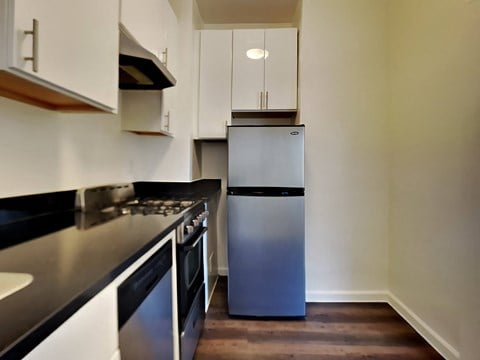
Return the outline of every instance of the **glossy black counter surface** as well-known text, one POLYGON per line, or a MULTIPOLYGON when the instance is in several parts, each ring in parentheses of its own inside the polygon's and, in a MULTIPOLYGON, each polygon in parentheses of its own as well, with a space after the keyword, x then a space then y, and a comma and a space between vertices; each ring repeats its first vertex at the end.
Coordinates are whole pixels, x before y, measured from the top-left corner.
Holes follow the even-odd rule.
POLYGON ((34 276, 33 282, 25 288, 0 301, 0 359, 19 359, 25 355, 83 305, 130 265, 171 231, 182 221, 182 215, 160 216, 126 215, 86 230, 81 230, 74 226, 4 249, 0 253, 0 271, 28 273, 34 276))

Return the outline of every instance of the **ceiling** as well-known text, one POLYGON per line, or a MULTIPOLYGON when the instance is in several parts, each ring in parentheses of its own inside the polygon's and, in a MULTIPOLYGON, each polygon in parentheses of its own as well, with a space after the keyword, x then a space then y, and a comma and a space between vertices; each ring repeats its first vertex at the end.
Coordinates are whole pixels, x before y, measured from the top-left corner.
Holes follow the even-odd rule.
POLYGON ((254 23, 293 23, 296 10, 299 0, 197 0, 199 11, 204 23, 207 24, 231 24, 254 23))

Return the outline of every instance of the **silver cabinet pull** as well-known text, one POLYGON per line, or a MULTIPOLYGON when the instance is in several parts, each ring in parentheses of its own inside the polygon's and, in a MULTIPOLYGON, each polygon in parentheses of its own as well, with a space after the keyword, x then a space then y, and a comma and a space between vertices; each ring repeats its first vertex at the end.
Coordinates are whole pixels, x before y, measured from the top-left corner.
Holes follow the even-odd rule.
POLYGON ((26 35, 32 35, 32 56, 30 57, 24 57, 25 62, 26 61, 32 61, 32 69, 34 72, 38 72, 38 48, 39 26, 39 22, 37 19, 33 19, 33 21, 32 30, 28 30, 24 31, 25 36, 26 35))
POLYGON ((263 109, 263 91, 261 91, 260 94, 260 109, 263 109))
POLYGON ((164 129, 167 131, 170 131, 170 111, 168 111, 164 116, 166 120, 164 125, 164 129))
POLYGON ((266 97, 265 95, 266 101, 265 99, 266 106, 265 104, 265 109, 268 109, 268 99, 269 101, 268 95, 268 91, 266 91, 266 97))
POLYGON ((164 51, 162 51, 163 64, 166 66, 167 66, 168 60, 168 48, 165 48, 164 51))

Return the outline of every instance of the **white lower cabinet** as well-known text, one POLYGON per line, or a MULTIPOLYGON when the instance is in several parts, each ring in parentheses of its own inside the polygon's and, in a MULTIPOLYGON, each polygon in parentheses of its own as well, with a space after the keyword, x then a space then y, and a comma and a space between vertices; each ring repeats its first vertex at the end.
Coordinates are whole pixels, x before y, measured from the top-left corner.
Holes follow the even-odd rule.
POLYGON ((51 334, 39 345, 28 354, 24 359, 29 360, 62 359, 76 360, 95 359, 114 359, 115 354, 118 350, 117 309, 117 303, 116 286, 110 284, 98 294, 83 306, 73 315, 51 334))

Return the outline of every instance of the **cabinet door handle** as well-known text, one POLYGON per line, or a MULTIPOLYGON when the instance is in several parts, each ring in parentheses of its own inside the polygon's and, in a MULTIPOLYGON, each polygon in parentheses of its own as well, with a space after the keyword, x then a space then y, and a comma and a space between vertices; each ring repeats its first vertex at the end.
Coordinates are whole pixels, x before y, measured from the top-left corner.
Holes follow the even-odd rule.
POLYGON ((165 123, 164 127, 166 131, 170 131, 170 113, 169 111, 164 115, 166 120, 165 123))
POLYGON ((163 62, 164 65, 167 66, 168 60, 168 48, 164 48, 166 49, 162 52, 163 62))
POLYGON ((262 111, 263 107, 263 91, 261 91, 260 94, 260 108, 262 111))
POLYGON ((26 61, 32 61, 32 69, 34 72, 38 72, 38 48, 39 26, 39 22, 37 19, 33 19, 33 21, 32 30, 28 30, 24 31, 25 36, 26 35, 32 35, 32 56, 30 57, 24 57, 25 62, 26 61))
POLYGON ((268 99, 269 101, 268 95, 268 91, 266 91, 265 100, 266 98, 265 102, 266 106, 265 104, 265 109, 268 109, 268 99))

